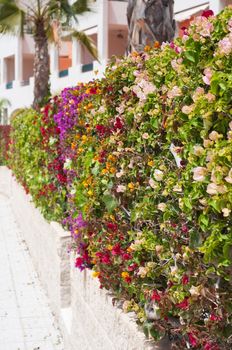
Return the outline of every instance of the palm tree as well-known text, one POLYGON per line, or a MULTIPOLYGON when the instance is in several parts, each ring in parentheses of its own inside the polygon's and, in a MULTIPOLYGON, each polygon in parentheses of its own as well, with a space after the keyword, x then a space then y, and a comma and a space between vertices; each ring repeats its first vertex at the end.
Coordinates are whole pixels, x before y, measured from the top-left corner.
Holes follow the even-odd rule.
POLYGON ((128 0, 127 14, 128 24, 128 52, 135 51, 142 51, 146 45, 152 45, 157 41, 161 44, 162 42, 169 41, 173 40, 175 33, 174 8, 174 0, 128 0))
POLYGON ((77 15, 81 14, 89 10, 87 0, 78 0, 70 4, 68 0, 0 0, 0 33, 11 33, 22 36, 29 29, 34 39, 35 45, 34 68, 34 96, 33 107, 37 109, 46 99, 49 94, 49 62, 48 43, 50 40, 58 44, 60 38, 64 32, 76 37, 88 50, 97 59, 97 53, 96 48, 91 40, 84 33, 73 30, 72 24, 77 22, 77 15))

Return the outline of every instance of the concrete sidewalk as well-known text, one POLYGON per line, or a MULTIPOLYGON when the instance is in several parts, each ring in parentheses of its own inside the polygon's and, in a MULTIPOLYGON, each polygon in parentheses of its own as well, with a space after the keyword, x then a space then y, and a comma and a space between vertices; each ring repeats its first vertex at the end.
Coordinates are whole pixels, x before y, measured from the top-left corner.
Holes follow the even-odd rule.
POLYGON ((64 350, 62 338, 59 330, 56 325, 48 304, 48 300, 33 267, 29 252, 20 234, 20 231, 14 218, 10 205, 9 200, 0 193, 0 350, 64 350))

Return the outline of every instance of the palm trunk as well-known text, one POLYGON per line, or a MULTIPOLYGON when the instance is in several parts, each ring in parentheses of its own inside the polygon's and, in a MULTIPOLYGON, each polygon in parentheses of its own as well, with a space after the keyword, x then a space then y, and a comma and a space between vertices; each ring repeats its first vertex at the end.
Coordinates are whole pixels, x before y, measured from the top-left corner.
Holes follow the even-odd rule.
POLYGON ((127 13, 128 25, 128 52, 135 51, 142 51, 147 44, 151 46, 157 41, 161 44, 162 42, 169 41, 173 40, 175 33, 174 9, 173 8, 174 0, 129 0, 128 3, 127 13))
POLYGON ((35 32, 34 36, 35 46, 34 69, 34 95, 33 108, 38 110, 41 105, 45 102, 49 95, 49 63, 48 44, 47 37, 44 26, 44 22, 42 18, 39 18, 35 26, 35 32))

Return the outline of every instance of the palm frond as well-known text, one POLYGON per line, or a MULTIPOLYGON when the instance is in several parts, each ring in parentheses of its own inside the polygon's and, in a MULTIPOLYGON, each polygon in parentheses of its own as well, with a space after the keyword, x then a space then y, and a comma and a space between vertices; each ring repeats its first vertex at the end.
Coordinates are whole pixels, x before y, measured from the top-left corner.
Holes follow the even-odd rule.
POLYGON ((17 29, 21 34, 21 28, 24 15, 24 11, 20 8, 15 0, 0 0, 0 32, 4 33, 5 32, 9 32, 16 33, 17 29))
POLYGON ((99 61, 98 56, 97 48, 96 46, 89 36, 84 33, 85 32, 79 31, 74 31, 68 34, 70 35, 78 40, 89 52, 95 59, 99 61))
POLYGON ((74 15, 78 15, 82 14, 87 11, 91 11, 90 10, 88 6, 88 0, 78 0, 74 2, 71 7, 72 7, 73 14, 74 13, 76 14, 74 15))

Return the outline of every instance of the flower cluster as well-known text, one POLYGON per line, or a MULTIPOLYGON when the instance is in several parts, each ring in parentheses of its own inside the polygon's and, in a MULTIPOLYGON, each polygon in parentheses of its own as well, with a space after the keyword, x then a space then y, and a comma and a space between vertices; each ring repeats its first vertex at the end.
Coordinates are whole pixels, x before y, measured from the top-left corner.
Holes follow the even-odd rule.
MULTIPOLYGON (((13 132, 16 142, 27 127, 33 135, 39 135, 37 159, 49 159, 46 169, 52 169, 53 179, 59 171, 59 187, 65 194, 65 207, 60 219, 71 230, 76 258, 75 264, 78 269, 92 268, 94 277, 98 278, 100 286, 114 291, 117 296, 124 300, 123 310, 134 311, 146 334, 158 340, 165 334, 174 340, 176 349, 231 350, 231 315, 232 205, 232 104, 231 53, 230 46, 232 9, 228 8, 216 18, 208 11, 194 21, 183 37, 170 44, 163 44, 161 48, 147 49, 145 53, 133 52, 129 57, 121 59, 115 58, 106 70, 105 78, 64 90, 56 103, 57 109, 49 114, 48 127, 40 124, 29 127, 26 121, 15 122, 13 132), (48 154, 46 135, 52 130, 53 136, 49 138, 48 146, 54 145, 52 160, 48 154)), ((35 162, 25 158, 28 143, 22 153, 22 142, 12 149, 12 162, 17 173, 19 163, 26 174, 25 181, 33 192, 30 178, 36 176, 33 169, 35 162)), ((41 182, 45 177, 37 170, 41 182)))

